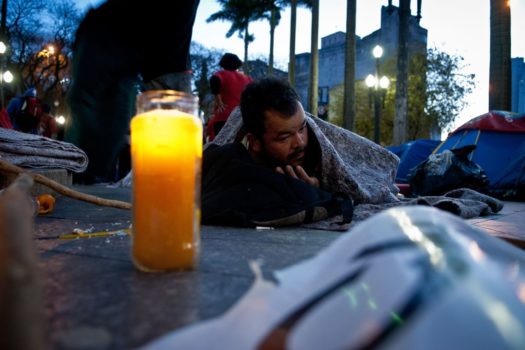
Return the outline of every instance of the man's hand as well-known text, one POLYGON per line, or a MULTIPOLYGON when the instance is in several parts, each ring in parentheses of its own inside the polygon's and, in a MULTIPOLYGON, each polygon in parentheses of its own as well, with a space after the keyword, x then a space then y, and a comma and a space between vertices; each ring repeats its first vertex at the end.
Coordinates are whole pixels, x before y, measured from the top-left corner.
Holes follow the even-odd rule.
POLYGON ((318 187, 320 186, 319 181, 316 177, 312 176, 309 176, 306 172, 301 166, 297 166, 293 167, 291 165, 287 165, 287 166, 284 167, 284 171, 282 167, 278 167, 274 170, 279 173, 288 175, 292 177, 303 181, 313 186, 318 187))

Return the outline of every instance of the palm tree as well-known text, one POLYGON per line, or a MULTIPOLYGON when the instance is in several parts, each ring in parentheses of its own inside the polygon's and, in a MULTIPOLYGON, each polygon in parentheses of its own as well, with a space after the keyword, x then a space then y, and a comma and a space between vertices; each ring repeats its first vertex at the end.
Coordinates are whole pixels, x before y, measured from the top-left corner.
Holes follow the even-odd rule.
POLYGON ((408 42, 409 30, 410 8, 410 0, 400 0, 399 9, 399 32, 397 64, 397 76, 395 102, 395 111, 392 145, 399 145, 406 142, 406 131, 408 108, 408 42))
POLYGON ((489 110, 505 110, 509 111, 511 108, 511 31, 510 33, 511 21, 510 7, 507 0, 490 0, 491 11, 490 18, 490 61, 489 84, 489 110))
POLYGON ((308 109, 312 115, 318 115, 318 66, 319 54, 318 45, 319 23, 319 0, 312 0, 312 21, 311 44, 310 76, 310 79, 308 93, 308 109))
POLYGON ((231 26, 226 35, 227 38, 231 37, 237 31, 238 36, 244 40, 244 62, 247 63, 248 59, 248 44, 254 40, 254 35, 249 33, 249 24, 254 21, 260 20, 263 16, 263 12, 260 2, 257 0, 216 0, 221 6, 221 10, 213 14, 206 20, 207 22, 220 21, 227 21, 231 22, 231 26))
POLYGON ((274 50, 274 34, 276 26, 279 24, 281 17, 281 12, 283 9, 283 5, 285 2, 285 0, 265 0, 267 1, 261 2, 261 6, 263 6, 263 10, 265 13, 264 17, 268 19, 270 26, 270 46, 268 68, 268 75, 271 75, 273 72, 274 50))
POLYGON ((303 5, 309 8, 313 7, 312 6, 312 0, 289 0, 291 8, 291 17, 290 40, 289 65, 289 80, 291 85, 295 87, 295 50, 296 28, 296 17, 297 5, 303 5))
POLYGON ((356 0, 347 0, 346 36, 345 57, 344 95, 343 112, 343 127, 349 130, 353 130, 355 126, 355 52, 356 44, 355 40, 356 20, 356 0))

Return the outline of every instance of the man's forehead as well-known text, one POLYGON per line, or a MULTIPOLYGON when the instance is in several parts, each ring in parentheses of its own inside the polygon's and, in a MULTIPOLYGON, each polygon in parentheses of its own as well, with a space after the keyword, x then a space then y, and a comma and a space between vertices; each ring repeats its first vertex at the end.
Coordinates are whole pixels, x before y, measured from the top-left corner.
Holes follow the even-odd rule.
POLYGON ((296 112, 291 116, 286 115, 278 111, 274 110, 268 110, 263 113, 265 117, 264 121, 266 132, 276 132, 278 133, 283 132, 290 131, 296 128, 300 128, 305 122, 306 117, 303 109, 299 101, 296 112))

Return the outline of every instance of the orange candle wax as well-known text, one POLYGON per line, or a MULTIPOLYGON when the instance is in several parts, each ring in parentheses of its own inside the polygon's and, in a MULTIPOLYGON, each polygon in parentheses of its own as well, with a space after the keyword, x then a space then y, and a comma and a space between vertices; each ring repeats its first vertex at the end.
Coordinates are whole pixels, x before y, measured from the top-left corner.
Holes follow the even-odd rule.
POLYGON ((147 271, 158 271, 194 268, 198 257, 200 237, 200 173, 202 154, 202 125, 199 119, 192 115, 175 110, 164 110, 158 109, 139 114, 133 118, 131 124, 131 143, 133 174, 133 245, 132 252, 134 263, 139 269, 147 271))

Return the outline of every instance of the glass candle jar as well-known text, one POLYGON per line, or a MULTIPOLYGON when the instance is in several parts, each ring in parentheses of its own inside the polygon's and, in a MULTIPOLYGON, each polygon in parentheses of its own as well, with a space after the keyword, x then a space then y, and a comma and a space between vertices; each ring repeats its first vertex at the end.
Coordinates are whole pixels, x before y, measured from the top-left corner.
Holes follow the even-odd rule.
POLYGON ((137 115, 131 120, 131 148, 133 175, 133 222, 132 226, 133 238, 132 256, 135 266, 142 271, 154 272, 172 270, 192 269, 196 267, 200 243, 200 201, 202 146, 202 123, 198 116, 198 99, 191 95, 171 90, 146 91, 137 97, 137 115))

